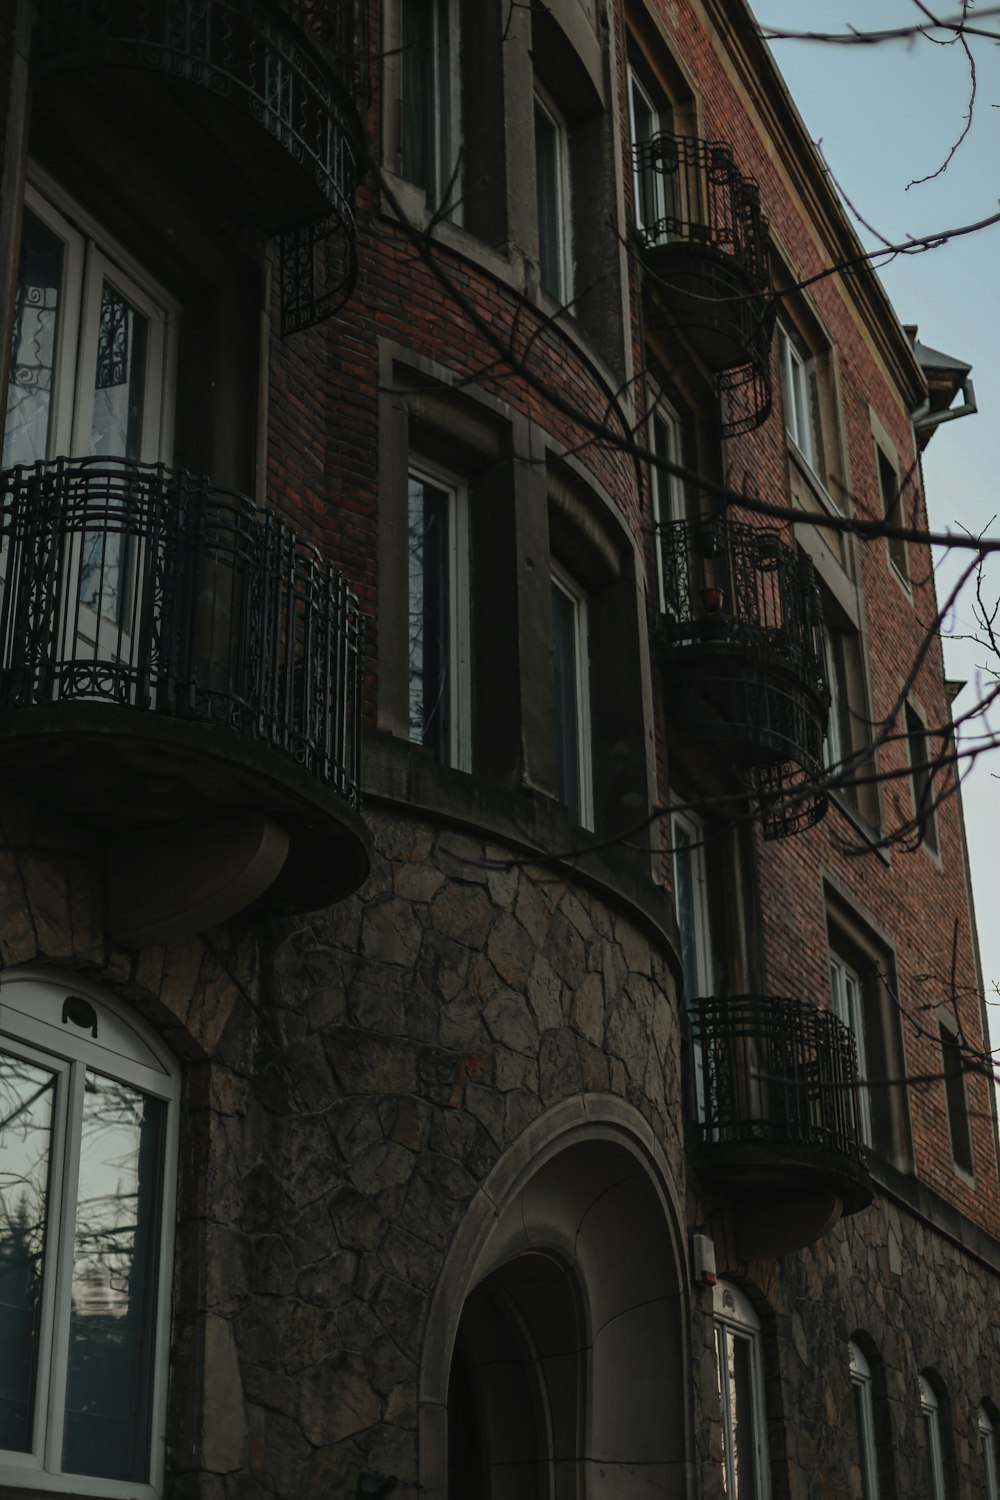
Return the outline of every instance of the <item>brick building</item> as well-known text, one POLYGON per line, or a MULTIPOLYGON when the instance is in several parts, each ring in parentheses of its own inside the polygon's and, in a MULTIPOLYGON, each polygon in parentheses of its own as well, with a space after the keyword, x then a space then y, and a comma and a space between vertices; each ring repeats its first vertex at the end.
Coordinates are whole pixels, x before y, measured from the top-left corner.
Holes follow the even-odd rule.
POLYGON ((446 1496, 449 1500, 997 1496, 999 1193, 994 1094, 970 1062, 987 1047, 959 804, 932 759, 950 724, 928 549, 897 534, 859 543, 851 518, 923 527, 918 453, 967 388, 968 367, 915 341, 872 276, 743 0, 385 0, 377 8, 335 0, 14 0, 0 11, 0 269, 5 421, 0 612, 0 1487, 4 1495, 193 1500, 446 1496))

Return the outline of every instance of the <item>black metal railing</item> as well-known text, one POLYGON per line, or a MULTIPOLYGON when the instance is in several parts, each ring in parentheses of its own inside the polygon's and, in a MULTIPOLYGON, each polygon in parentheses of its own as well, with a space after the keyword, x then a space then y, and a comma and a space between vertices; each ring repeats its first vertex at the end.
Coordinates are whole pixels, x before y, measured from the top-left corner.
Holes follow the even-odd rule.
POLYGON ((660 133, 633 148, 639 200, 639 236, 645 247, 656 247, 676 239, 719 250, 738 261, 753 288, 766 295, 770 293, 769 237, 757 183, 739 171, 728 143, 660 133))
POLYGON ((855 1041, 850 1029, 833 1014, 800 999, 742 995, 724 998, 703 998, 692 1001, 692 1030, 697 1081, 697 1125, 700 1142, 707 1147, 761 1145, 804 1148, 833 1153, 857 1163, 863 1158, 857 1103, 858 1076, 855 1041))
POLYGON ((756 182, 740 173, 728 144, 661 133, 635 146, 636 226, 646 270, 647 326, 651 332, 681 330, 714 378, 722 402, 721 431, 724 437, 755 430, 767 419, 772 403, 770 348, 774 322, 769 263, 769 235, 756 182))
POLYGON ((6 470, 0 478, 0 708, 24 709, 43 704, 106 702, 134 711, 221 725, 283 754, 356 807, 359 801, 362 625, 357 603, 339 572, 278 516, 258 513, 250 501, 182 471, 110 458, 62 459, 6 470))
POLYGON ((42 0, 32 62, 38 80, 72 70, 97 66, 136 67, 155 70, 172 82, 202 87, 215 99, 232 100, 276 142, 326 203, 326 211, 306 222, 279 224, 283 332, 294 332, 334 313, 351 294, 357 274, 354 197, 359 177, 367 86, 367 6, 363 0, 42 0))
POLYGON ((823 651, 821 601, 812 562, 783 539, 777 530, 720 516, 662 523, 656 527, 660 573, 662 618, 667 640, 675 645, 690 641, 733 642, 750 651, 766 651, 781 660, 823 700, 827 693, 823 651))
POLYGON ((786 542, 776 529, 719 516, 660 524, 656 529, 660 588, 659 634, 664 672, 669 678, 676 718, 690 742, 718 748, 741 770, 760 809, 765 838, 791 836, 817 823, 827 811, 828 797, 823 782, 823 747, 830 702, 825 669, 821 601, 811 561, 786 542))

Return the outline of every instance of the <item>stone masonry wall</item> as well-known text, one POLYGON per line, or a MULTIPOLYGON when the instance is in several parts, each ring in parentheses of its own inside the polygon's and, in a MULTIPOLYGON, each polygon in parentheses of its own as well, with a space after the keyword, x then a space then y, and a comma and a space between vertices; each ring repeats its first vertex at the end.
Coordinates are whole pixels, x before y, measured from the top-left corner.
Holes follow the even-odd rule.
POLYGON ((233 1333, 243 1384, 251 1489, 237 1472, 198 1493, 231 1496, 264 1492, 294 1500, 353 1494, 360 1473, 396 1474, 406 1495, 414 1481, 417 1376, 427 1304, 445 1255, 474 1191, 505 1148, 549 1105, 585 1090, 609 1091, 631 1101, 650 1122, 680 1177, 680 1045, 672 988, 663 958, 630 922, 578 887, 534 866, 508 865, 507 850, 418 822, 370 814, 376 845, 372 874, 357 898, 277 930, 270 960, 269 1034, 254 1087, 255 1106, 243 1123, 243 1159, 232 1164, 244 1190, 242 1233, 225 1257, 230 1289, 220 1312, 233 1333))

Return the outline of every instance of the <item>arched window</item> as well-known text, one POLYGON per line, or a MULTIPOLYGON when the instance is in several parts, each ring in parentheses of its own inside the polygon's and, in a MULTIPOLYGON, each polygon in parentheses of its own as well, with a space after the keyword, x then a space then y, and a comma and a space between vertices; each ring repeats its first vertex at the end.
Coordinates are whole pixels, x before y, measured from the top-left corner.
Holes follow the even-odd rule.
POLYGON ((179 1080, 172 1062, 138 1018, 110 997, 71 976, 13 974, 0 981, 0 1347, 5 1352, 0 1382, 0 1486, 44 1487, 47 1491, 82 1490, 108 1497, 153 1497, 162 1481, 169 1297, 179 1080))
POLYGON ((942 1446, 939 1412, 940 1404, 938 1394, 925 1373, 918 1377, 919 1393, 926 1440, 927 1459, 929 1470, 931 1500, 946 1500, 942 1446))
POLYGON ((986 1500, 1000 1500, 1000 1489, 998 1485, 996 1457, 995 1428, 994 1420, 984 1406, 980 1406, 977 1413, 980 1452, 984 1475, 986 1500))
POLYGON ((720 1280, 713 1290, 723 1443, 723 1483, 728 1500, 767 1500, 769 1488, 763 1380, 762 1375, 760 1321, 749 1299, 733 1284, 720 1280))
POLYGON ((879 1492, 876 1452, 872 1374, 869 1364, 859 1346, 852 1341, 848 1345, 850 1376, 853 1392, 858 1434, 859 1459, 862 1479, 864 1500, 878 1500, 879 1492))

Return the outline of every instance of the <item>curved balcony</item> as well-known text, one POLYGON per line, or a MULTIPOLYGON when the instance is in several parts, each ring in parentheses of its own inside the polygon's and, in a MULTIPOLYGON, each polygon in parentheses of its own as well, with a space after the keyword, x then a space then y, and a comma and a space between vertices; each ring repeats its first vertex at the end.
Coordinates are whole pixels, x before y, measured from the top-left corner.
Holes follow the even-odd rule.
POLYGON ((32 54, 34 89, 47 114, 61 121, 64 132, 87 130, 95 111, 123 107, 133 130, 146 131, 151 139, 169 140, 172 157, 180 169, 209 186, 214 206, 239 221, 246 219, 281 239, 282 331, 293 332, 334 313, 352 292, 357 272, 354 201, 363 150, 364 69, 367 65, 366 6, 353 0, 42 0, 32 54))
POLYGON ((857 1099, 857 1058, 853 1034, 834 1014, 799 999, 744 995, 691 1001, 691 1015, 697 1103, 697 1160, 704 1175, 723 1185, 736 1201, 747 1200, 745 1218, 736 1208, 744 1246, 765 1254, 765 1242, 791 1249, 791 1241, 806 1243, 842 1215, 855 1212, 872 1202, 872 1184, 864 1163, 857 1099))
POLYGON ((356 602, 337 571, 279 518, 188 473, 111 458, 42 462, 3 472, 0 493, 0 763, 10 779, 94 834, 108 851, 110 920, 113 933, 138 945, 205 928, 259 900, 273 911, 312 910, 354 890, 368 871, 367 836, 358 813, 361 682, 361 622, 356 602))
POLYGON ((783 540, 779 531, 719 516, 660 524, 657 529, 661 593, 660 624, 661 658, 669 692, 672 719, 685 743, 713 749, 739 768, 760 804, 765 838, 789 836, 820 821, 827 809, 827 794, 819 788, 829 700, 823 656, 821 604, 811 562, 783 540))
POLYGON ((757 184, 737 169, 730 146, 724 143, 661 133, 634 147, 634 161, 643 221, 638 231, 646 277, 647 322, 650 329, 679 329, 712 375, 724 400, 723 436, 754 430, 765 421, 771 410, 770 344, 772 332, 767 223, 762 214, 757 184))

